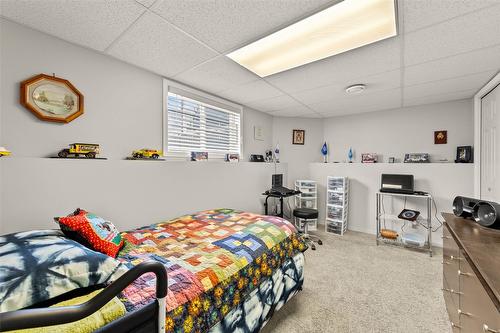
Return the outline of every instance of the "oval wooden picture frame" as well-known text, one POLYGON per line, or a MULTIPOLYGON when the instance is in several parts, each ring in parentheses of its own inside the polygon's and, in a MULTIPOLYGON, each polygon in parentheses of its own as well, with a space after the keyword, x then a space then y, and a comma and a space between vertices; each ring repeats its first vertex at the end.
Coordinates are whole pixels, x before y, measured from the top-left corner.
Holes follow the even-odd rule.
POLYGON ((46 121, 68 123, 75 119, 84 113, 84 97, 75 86, 72 85, 68 80, 44 74, 40 74, 21 82, 20 88, 20 103, 34 114, 40 119, 46 121), (60 98, 63 93, 64 97, 60 98))

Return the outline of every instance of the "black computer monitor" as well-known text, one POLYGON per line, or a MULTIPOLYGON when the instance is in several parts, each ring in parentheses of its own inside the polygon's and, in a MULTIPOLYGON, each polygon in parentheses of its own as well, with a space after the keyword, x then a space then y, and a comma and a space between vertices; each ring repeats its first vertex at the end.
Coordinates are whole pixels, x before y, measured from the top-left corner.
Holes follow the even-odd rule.
POLYGON ((273 174, 272 177, 272 187, 279 187, 283 186, 283 174, 273 174))

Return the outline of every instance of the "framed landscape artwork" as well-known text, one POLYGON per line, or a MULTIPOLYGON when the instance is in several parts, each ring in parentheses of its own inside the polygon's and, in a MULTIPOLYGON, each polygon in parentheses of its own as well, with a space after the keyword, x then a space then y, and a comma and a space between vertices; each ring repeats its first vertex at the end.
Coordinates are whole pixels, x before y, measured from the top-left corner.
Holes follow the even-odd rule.
POLYGON ((68 123, 84 113, 84 99, 82 94, 67 80, 53 76, 40 74, 22 82, 20 94, 21 104, 41 119, 47 121, 68 123))

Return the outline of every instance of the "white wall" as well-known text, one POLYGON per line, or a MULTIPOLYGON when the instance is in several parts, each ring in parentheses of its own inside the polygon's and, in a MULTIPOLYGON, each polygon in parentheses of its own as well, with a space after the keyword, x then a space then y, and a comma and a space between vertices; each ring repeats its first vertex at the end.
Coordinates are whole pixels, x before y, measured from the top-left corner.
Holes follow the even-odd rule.
POLYGON ((265 154, 265 151, 272 148, 273 118, 271 115, 248 108, 244 108, 243 127, 243 158, 248 161, 250 154, 265 154), (263 140, 254 140, 254 126, 261 126, 263 133, 263 140))
MULTIPOLYGON (((90 50, 63 41, 0 18, 1 58, 0 144, 13 150, 15 157, 0 160, 0 223, 4 223, 1 232, 52 225, 51 216, 66 213, 79 206, 94 210, 126 228, 143 225, 200 209, 222 206, 262 212, 260 193, 269 186, 274 165, 243 163, 231 165, 216 162, 199 165, 185 162, 150 162, 122 161, 123 157, 138 147, 161 147, 162 78, 156 75, 90 50), (85 114, 69 124, 42 122, 19 104, 19 82, 39 73, 54 73, 71 81, 85 96, 85 114), (108 161, 63 161, 43 158, 76 141, 99 142, 108 161)), ((277 171, 285 173, 289 186, 298 178, 314 178, 324 185, 327 174, 337 174, 336 168, 346 168, 342 172, 354 180, 362 190, 359 199, 355 200, 359 212, 370 213, 372 192, 378 188, 379 173, 385 170, 409 170, 403 165, 351 166, 315 163, 323 161, 320 150, 325 137, 330 144, 331 160, 343 160, 350 145, 358 152, 378 152, 387 157, 393 155, 401 156, 406 151, 429 152, 436 157, 454 158, 456 145, 472 145, 472 107, 469 100, 326 119, 278 118, 250 109, 244 109, 243 124, 244 158, 253 153, 262 153, 279 142, 282 162, 277 171), (433 130, 447 129, 449 144, 440 146, 433 146, 433 130), (305 145, 292 145, 292 129, 305 129, 305 145), (253 129, 255 125, 264 127, 264 141, 253 140, 253 129), (352 171, 365 167, 379 171, 367 177, 352 171)), ((472 177, 466 170, 472 166, 433 165, 416 168, 415 176, 430 184, 430 189, 443 199, 438 204, 440 210, 449 210, 449 201, 456 192, 472 195, 468 190, 472 177), (437 177, 430 170, 440 170, 437 177)), ((352 225, 355 230, 371 231, 371 222, 364 216, 353 215, 352 225)))
MULTIPOLYGON (((1 132, 2 138, 1 143, 15 152, 16 156, 29 157, 44 157, 52 155, 72 142, 95 142, 100 143, 103 155, 112 159, 120 159, 129 154, 134 149, 145 147, 162 147, 162 77, 93 51, 77 46, 6 20, 0 20, 2 35, 1 63, 3 96, 1 103, 3 124, 1 132), (40 73, 53 74, 68 79, 81 91, 85 99, 85 114, 68 124, 51 123, 40 120, 19 104, 19 85, 21 81, 40 73)), ((243 138, 245 159, 248 151, 262 153, 271 147, 272 133, 272 116, 245 107, 243 114, 243 138), (253 126, 257 124, 264 127, 264 141, 253 140, 253 126)))
MULTIPOLYGON (((74 160, 39 158, 13 158, 0 161, 6 174, 2 190, 6 194, 4 198, 3 223, 0 227, 0 234, 37 228, 55 228, 53 217, 68 214, 78 207, 90 210, 114 222, 121 231, 162 221, 200 210, 227 207, 259 213, 263 212, 261 193, 269 183, 274 169, 273 165, 265 163, 183 162, 132 161, 120 160, 74 160)), ((285 163, 278 165, 278 172, 286 173, 287 167, 285 163)))
MULTIPOLYGON (((473 196, 473 164, 453 164, 441 163, 419 164, 397 164, 381 163, 377 164, 345 163, 310 163, 310 174, 312 179, 318 182, 320 223, 324 222, 326 210, 325 206, 326 182, 327 176, 344 176, 350 178, 348 229, 368 233, 375 234, 376 228, 375 218, 376 214, 376 193, 380 188, 381 173, 413 174, 415 178, 415 189, 431 193, 435 200, 437 207, 437 215, 442 221, 441 212, 452 212, 452 199, 458 195, 473 196)), ((403 201, 386 199, 384 201, 387 214, 392 209, 396 216, 403 208, 403 201)), ((425 207, 417 200, 408 200, 406 208, 419 210, 425 216, 425 207)), ((433 244, 442 245, 442 228, 432 235, 433 244)), ((392 228, 399 232, 402 222, 396 222, 392 228)), ((433 214, 433 226, 439 225, 433 214)), ((432 213, 436 214, 436 209, 432 206, 432 213)))
MULTIPOLYGON (((53 226, 51 218, 58 214, 66 214, 78 206, 101 213, 122 227, 139 226, 178 215, 218 206, 261 212, 261 192, 269 186, 272 172, 271 166, 246 163, 232 165, 216 162, 199 165, 183 162, 152 162, 120 161, 135 148, 162 146, 162 77, 93 51, 69 43, 0 18, 1 59, 0 144, 13 151, 15 157, 0 160, 0 192, 3 197, 0 201, 0 222, 4 224, 2 231, 10 231, 38 226, 53 226), (19 104, 19 82, 40 73, 53 74, 68 79, 85 95, 85 114, 68 124, 60 124, 41 121, 19 104), (100 143, 102 147, 102 153, 109 161, 67 161, 44 159, 71 143, 79 141, 100 143)), ((245 158, 251 153, 263 153, 272 146, 272 117, 259 111, 243 109, 243 141, 245 158), (255 141, 253 137, 254 124, 264 127, 264 141, 255 141)), ((281 168, 286 175, 286 164, 281 168)))
POLYGON ((307 179, 309 176, 309 163, 314 162, 318 162, 322 160, 321 149, 323 142, 323 119, 290 118, 282 117, 275 117, 273 123, 273 149, 279 142, 280 154, 280 161, 288 163, 288 185, 292 187, 296 179, 307 179), (293 129, 300 129, 305 130, 305 138, 304 145, 292 145, 292 137, 293 129))
POLYGON ((432 162, 444 158, 454 162, 456 151, 456 147, 462 145, 473 145, 473 114, 472 99, 465 100, 434 104, 346 116, 334 117, 326 120, 324 130, 325 138, 329 144, 331 161, 346 161, 349 147, 352 147, 355 153, 355 160, 360 161, 362 153, 377 153, 386 163, 390 156, 402 160, 405 153, 417 152, 425 152, 430 153, 432 162), (435 145, 433 136, 435 130, 448 130, 448 144, 435 145))

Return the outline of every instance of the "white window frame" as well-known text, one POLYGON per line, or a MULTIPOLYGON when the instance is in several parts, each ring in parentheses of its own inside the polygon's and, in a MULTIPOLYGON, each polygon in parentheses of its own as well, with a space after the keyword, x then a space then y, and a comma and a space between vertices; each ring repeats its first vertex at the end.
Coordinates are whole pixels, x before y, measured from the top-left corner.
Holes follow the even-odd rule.
MULTIPOLYGON (((240 105, 221 98, 173 81, 163 78, 163 92, 162 96, 163 120, 162 118, 163 126, 162 139, 163 155, 169 159, 184 160, 189 157, 189 152, 170 152, 168 149, 168 92, 178 93, 171 90, 186 92, 185 93, 189 94, 188 98, 195 97, 192 99, 196 100, 196 97, 200 98, 200 102, 208 104, 218 108, 224 109, 232 112, 239 113, 240 117, 239 145, 240 153, 240 160, 243 155, 243 107, 240 105)), ((221 156, 211 157, 210 152, 209 151, 209 160, 222 160, 225 158, 221 156)))

